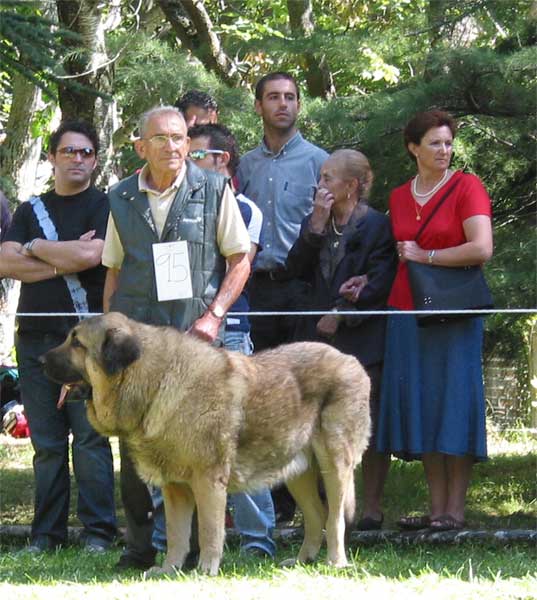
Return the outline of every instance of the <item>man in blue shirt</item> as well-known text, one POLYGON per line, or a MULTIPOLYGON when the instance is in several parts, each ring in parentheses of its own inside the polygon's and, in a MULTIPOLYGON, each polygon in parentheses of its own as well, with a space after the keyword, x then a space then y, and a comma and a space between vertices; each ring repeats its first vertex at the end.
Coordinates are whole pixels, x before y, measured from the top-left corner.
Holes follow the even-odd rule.
MULTIPOLYGON (((229 499, 235 510, 234 519, 235 525, 241 536, 241 551, 252 554, 274 556, 275 547, 271 534, 275 524, 274 509, 269 489, 263 489, 253 494, 241 493, 233 494, 229 499)), ((194 161, 201 168, 215 171, 230 177, 234 176, 239 161, 238 150, 234 137, 225 126, 214 124, 205 124, 190 128, 188 133, 191 139, 189 159, 194 161)), ((253 349, 250 337, 250 324, 247 316, 243 314, 235 316, 227 316, 224 343, 226 350, 242 352, 247 355, 251 354, 253 349)), ((250 260, 253 265, 260 244, 262 221, 262 214, 258 207, 242 194, 237 194, 237 200, 251 240, 250 260)), ((246 287, 230 309, 230 312, 245 313, 249 311, 248 294, 246 287)))
MULTIPOLYGON (((321 168, 328 155, 325 151, 305 140, 295 126, 300 107, 300 101, 298 85, 292 76, 282 71, 265 75, 257 84, 255 92, 255 111, 263 119, 264 136, 260 145, 242 157, 237 174, 240 191, 252 199, 262 211, 264 223, 264 249, 258 254, 250 287, 250 306, 252 311, 290 311, 297 310, 306 291, 304 282, 289 279, 284 267, 288 252, 299 235, 302 219, 312 211, 312 203, 321 168)), ((293 317, 273 316, 269 317, 251 317, 252 337, 255 349, 259 351, 292 341, 294 329, 293 317)), ((288 495, 279 493, 274 496, 280 521, 290 520, 294 513, 294 503, 288 495)))

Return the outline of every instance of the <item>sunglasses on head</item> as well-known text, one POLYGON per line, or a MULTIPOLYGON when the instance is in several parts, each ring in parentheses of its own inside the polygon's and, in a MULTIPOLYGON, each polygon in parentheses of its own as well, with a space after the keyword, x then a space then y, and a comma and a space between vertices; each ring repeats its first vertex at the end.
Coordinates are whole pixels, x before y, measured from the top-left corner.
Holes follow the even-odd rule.
POLYGON ((205 159, 208 154, 222 154, 225 152, 221 150, 207 149, 201 149, 197 150, 193 150, 188 153, 188 157, 193 160, 201 160, 205 159))
POLYGON ((57 150, 57 152, 68 158, 72 158, 79 154, 84 158, 88 158, 94 156, 95 152, 93 148, 87 147, 78 148, 73 146, 67 146, 57 150))

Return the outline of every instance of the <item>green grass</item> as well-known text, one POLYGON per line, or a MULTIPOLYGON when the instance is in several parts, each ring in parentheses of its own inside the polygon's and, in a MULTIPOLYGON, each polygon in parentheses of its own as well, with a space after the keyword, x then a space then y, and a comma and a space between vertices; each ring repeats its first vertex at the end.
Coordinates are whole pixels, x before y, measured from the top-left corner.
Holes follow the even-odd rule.
MULTIPOLYGON (((537 558, 535 548, 524 544, 505 546, 486 544, 400 546, 384 543, 369 547, 352 547, 350 551, 351 567, 339 571, 328 567, 321 562, 291 569, 278 568, 277 563, 296 554, 298 546, 280 543, 276 562, 243 559, 232 542, 226 549, 220 577, 210 578, 194 573, 180 574, 147 581, 138 573, 117 574, 112 567, 120 555, 119 546, 101 556, 91 555, 73 546, 52 554, 33 556, 22 553, 22 541, 0 540, 0 593, 2 598, 101 598, 105 599, 128 598, 224 598, 232 600, 296 598, 309 600, 355 598, 360 594, 389 598, 483 598, 487 600, 537 598, 537 558)), ((490 461, 476 465, 468 500, 467 518, 473 528, 535 528, 537 520, 536 482, 537 444, 533 438, 496 444, 500 451, 492 449, 490 461)), ((6 444, 6 438, 0 438, 0 508, 2 525, 31 523, 33 494, 31 459, 31 448, 27 442, 6 444)), ((393 462, 386 488, 386 527, 391 528, 400 514, 427 509, 427 494, 420 463, 393 462)), ((77 489, 73 483, 72 514, 77 489)), ((117 448, 114 443, 116 467, 118 469, 117 448)), ((71 525, 79 525, 73 516, 71 525)), ((120 523, 124 517, 119 509, 120 523)))

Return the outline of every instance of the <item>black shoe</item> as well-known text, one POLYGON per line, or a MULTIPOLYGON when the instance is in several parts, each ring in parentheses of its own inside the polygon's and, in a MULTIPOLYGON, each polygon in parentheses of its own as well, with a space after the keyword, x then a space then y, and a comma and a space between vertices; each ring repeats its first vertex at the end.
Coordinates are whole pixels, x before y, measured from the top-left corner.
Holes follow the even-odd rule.
POLYGON ((149 569, 155 565, 155 561, 156 553, 150 556, 149 555, 141 556, 128 551, 125 551, 120 557, 115 566, 115 570, 125 570, 129 569, 144 570, 144 571, 149 569))
POLYGON ((102 554, 108 550, 109 550, 112 542, 108 540, 98 536, 92 535, 88 535, 81 538, 82 548, 87 551, 94 554, 102 554))
POLYGON ((371 517, 364 517, 356 523, 355 530, 360 531, 370 531, 381 530, 384 519, 384 515, 382 515, 380 519, 375 519, 371 517))
POLYGON ((262 548, 257 546, 250 547, 241 549, 241 554, 245 557, 250 559, 265 560, 272 560, 273 557, 266 551, 262 548))
POLYGON ((55 542, 52 538, 46 535, 39 535, 34 538, 31 542, 29 546, 25 547, 22 552, 30 554, 40 554, 46 552, 51 552, 61 547, 61 545, 59 542, 55 542))

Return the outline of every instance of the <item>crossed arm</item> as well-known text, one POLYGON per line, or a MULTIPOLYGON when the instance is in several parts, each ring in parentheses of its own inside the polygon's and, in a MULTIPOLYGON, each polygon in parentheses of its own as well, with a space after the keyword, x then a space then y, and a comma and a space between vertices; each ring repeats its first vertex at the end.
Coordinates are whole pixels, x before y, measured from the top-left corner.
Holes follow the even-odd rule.
POLYGON ((92 230, 82 235, 79 240, 67 241, 53 241, 38 239, 33 245, 31 255, 19 242, 4 242, 0 249, 0 277, 7 277, 20 280, 25 283, 32 283, 49 279, 68 273, 76 273, 96 266, 100 263, 104 240, 94 238, 96 232, 92 230))

